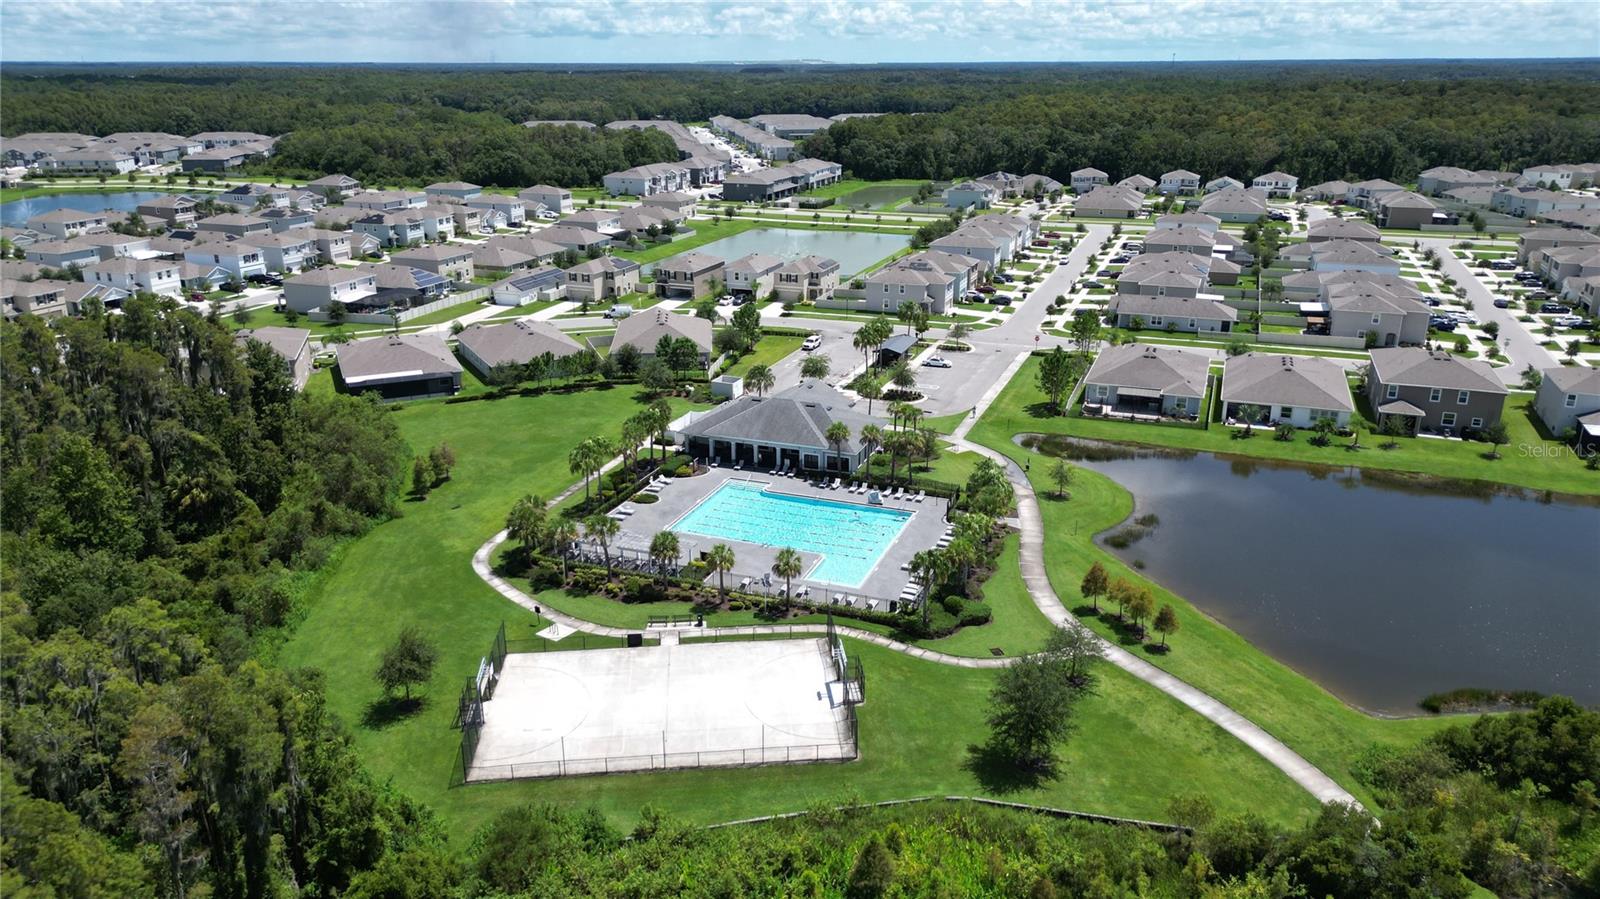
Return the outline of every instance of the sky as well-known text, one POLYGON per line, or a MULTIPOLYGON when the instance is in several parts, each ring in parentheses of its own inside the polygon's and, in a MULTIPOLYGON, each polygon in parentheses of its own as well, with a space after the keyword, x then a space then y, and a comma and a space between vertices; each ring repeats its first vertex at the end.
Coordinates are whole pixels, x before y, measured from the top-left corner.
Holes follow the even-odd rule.
POLYGON ((0 0, 0 60, 71 62, 130 61, 500 63, 670 63, 814 60, 841 63, 1016 61, 1500 58, 1511 55, 1562 58, 1600 56, 1600 0, 1262 0, 1121 2, 1017 0, 769 0, 566 0, 559 2, 479 0, 0 0), (1507 39, 1519 33, 1536 39, 1507 39))

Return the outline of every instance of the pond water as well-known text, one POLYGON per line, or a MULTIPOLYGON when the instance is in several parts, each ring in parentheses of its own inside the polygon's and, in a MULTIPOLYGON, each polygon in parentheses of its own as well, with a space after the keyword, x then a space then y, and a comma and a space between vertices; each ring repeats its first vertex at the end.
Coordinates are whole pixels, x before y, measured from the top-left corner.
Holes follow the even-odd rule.
POLYGON ((1380 712, 1411 714, 1426 694, 1463 687, 1523 689, 1566 694, 1585 704, 1600 705, 1600 501, 1465 483, 1426 482, 1380 471, 1295 465, 1051 437, 1023 441, 1042 451, 1066 456, 1121 483, 1135 495, 1135 519, 1154 513, 1159 521, 1122 549, 1106 542, 1133 524, 1131 520, 1100 536, 1103 545, 1262 648, 1358 707, 1380 712))
POLYGON ((731 261, 752 253, 763 253, 786 259, 815 255, 833 259, 841 263, 840 278, 842 282, 910 244, 910 235, 818 230, 760 228, 746 231, 698 247, 693 251, 731 261))
POLYGON ((107 210, 132 211, 141 203, 168 195, 165 191, 127 191, 97 192, 77 192, 42 195, 0 204, 0 225, 8 227, 23 227, 29 219, 44 213, 63 208, 92 212, 107 210))

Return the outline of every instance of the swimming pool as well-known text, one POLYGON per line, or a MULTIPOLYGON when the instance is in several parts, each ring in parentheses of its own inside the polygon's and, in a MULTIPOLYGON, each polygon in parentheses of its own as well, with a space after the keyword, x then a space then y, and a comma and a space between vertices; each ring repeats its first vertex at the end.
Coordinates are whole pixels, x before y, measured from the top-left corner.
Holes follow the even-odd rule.
POLYGON ((776 547, 788 547, 822 556, 821 562, 803 576, 810 580, 859 588, 911 518, 910 512, 861 504, 837 502, 768 491, 766 485, 728 480, 673 524, 671 530, 776 547))

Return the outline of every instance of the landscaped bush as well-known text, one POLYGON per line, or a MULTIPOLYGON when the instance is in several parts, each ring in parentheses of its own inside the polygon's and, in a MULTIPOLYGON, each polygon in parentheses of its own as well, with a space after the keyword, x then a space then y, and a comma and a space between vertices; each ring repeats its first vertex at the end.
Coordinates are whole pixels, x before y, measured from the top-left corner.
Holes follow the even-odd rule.
POLYGON ((673 472, 673 476, 681 478, 693 476, 694 472, 692 466, 686 463, 677 467, 673 472))
POLYGON ((668 599, 668 592, 658 581, 648 578, 637 576, 627 576, 622 581, 622 588, 621 598, 623 602, 660 602, 668 599))
POLYGON ((529 584, 532 592, 536 593, 555 588, 561 586, 563 581, 561 571, 554 565, 542 562, 532 568, 528 573, 529 584))
POLYGON ((636 504, 653 504, 659 501, 659 497, 654 494, 644 493, 640 493, 633 496, 630 501, 636 504))
POLYGON ((602 592, 608 583, 607 573, 604 569, 592 568, 581 568, 571 572, 569 589, 573 592, 583 594, 593 594, 602 592))
POLYGON ((984 602, 966 602, 961 611, 959 621, 960 626, 981 626, 989 623, 992 619, 992 609, 984 602))

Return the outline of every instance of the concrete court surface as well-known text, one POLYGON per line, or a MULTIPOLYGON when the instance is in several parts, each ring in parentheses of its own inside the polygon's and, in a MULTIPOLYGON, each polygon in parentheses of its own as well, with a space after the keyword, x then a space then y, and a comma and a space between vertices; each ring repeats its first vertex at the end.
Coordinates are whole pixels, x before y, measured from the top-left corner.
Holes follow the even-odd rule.
POLYGON ((668 645, 508 655, 492 699, 484 704, 484 722, 468 781, 480 781, 677 768, 732 766, 855 758, 846 709, 829 701, 833 670, 823 638, 668 645))

